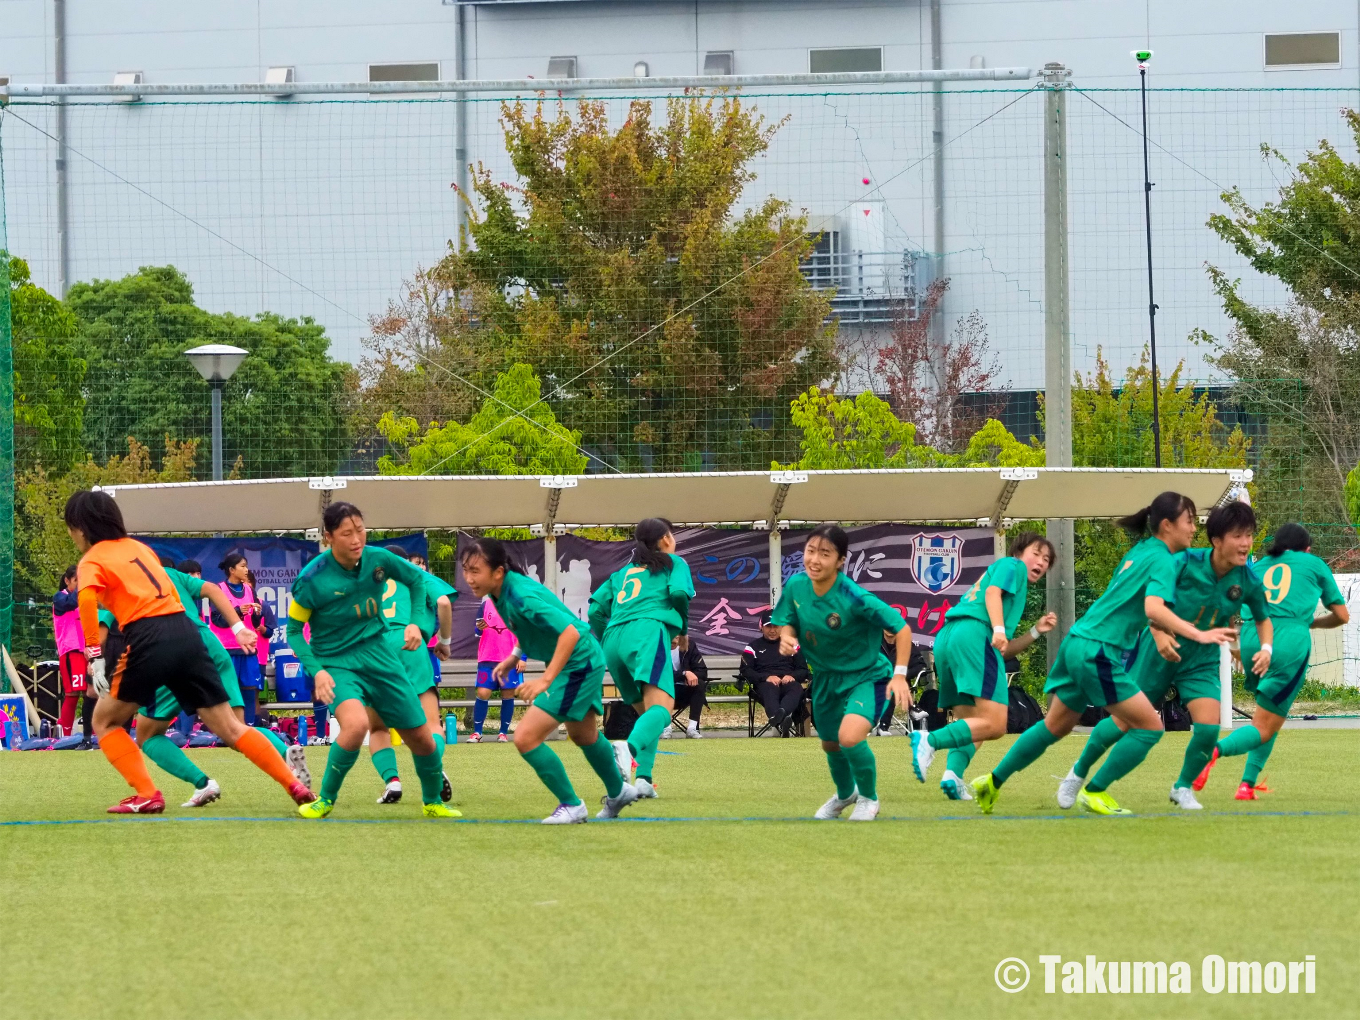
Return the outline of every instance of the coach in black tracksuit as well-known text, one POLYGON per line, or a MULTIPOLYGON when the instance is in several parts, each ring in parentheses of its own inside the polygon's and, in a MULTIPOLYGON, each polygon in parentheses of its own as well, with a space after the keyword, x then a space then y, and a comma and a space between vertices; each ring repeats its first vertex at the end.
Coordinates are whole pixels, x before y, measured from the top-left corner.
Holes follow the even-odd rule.
POLYGON ((780 653, 780 630, 770 623, 771 614, 768 610, 760 616, 761 635, 745 647, 741 659, 739 674, 742 680, 751 686, 766 712, 770 722, 785 738, 791 735, 791 728, 805 695, 803 684, 810 676, 800 649, 791 657, 780 653))

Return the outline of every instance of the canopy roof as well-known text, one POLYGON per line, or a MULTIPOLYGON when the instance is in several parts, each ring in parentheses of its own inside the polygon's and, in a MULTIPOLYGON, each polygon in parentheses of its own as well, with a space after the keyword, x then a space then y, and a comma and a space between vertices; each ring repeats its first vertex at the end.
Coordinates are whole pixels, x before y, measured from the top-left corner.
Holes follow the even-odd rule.
POLYGON ((344 500, 360 507, 370 528, 385 530, 443 529, 545 525, 584 526, 631 525, 648 516, 662 516, 679 525, 799 523, 824 521, 915 523, 976 520, 1000 526, 1007 520, 1120 517, 1145 505, 1159 492, 1170 489, 1189 495, 1204 510, 1228 498, 1237 484, 1250 479, 1250 471, 1223 469, 1023 468, 959 468, 820 471, 789 471, 563 476, 381 476, 276 479, 116 486, 106 488, 118 501, 129 529, 137 533, 233 533, 303 531, 319 527, 321 509, 330 502, 344 500))

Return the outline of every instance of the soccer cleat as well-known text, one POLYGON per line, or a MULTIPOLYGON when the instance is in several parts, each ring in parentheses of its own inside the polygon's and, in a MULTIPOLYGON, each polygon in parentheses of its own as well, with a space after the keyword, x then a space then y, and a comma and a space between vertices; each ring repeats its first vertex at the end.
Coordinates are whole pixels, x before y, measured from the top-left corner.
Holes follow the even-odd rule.
POLYGON ((288 747, 286 754, 286 763, 299 783, 311 788, 311 775, 307 764, 305 748, 296 744, 288 747))
POLYGON ((462 817, 461 811, 447 807, 444 803, 434 803, 432 804, 422 804, 422 810, 424 818, 458 818, 462 817))
POLYGON ((879 811, 879 801, 865 798, 858 798, 850 815, 849 821, 871 821, 875 819, 879 811))
POLYGON ((162 793, 158 790, 150 797, 145 797, 135 794, 124 799, 117 804, 108 808, 106 813, 115 814, 158 814, 164 812, 165 802, 162 793))
POLYGON ((474 744, 477 743, 481 743, 483 739, 481 733, 477 732, 474 732, 466 738, 466 742, 474 744))
POLYGON ((1244 781, 1240 784, 1235 796, 1235 800, 1242 801, 1253 801, 1257 799, 1257 788, 1251 784, 1244 781))
POLYGON ((1206 784, 1211 770, 1221 756, 1218 747, 1216 746, 1209 761, 1192 783, 1192 789, 1197 792, 1202 790, 1206 784))
POLYGON ((928 732, 913 729, 909 733, 912 750, 912 765, 914 773, 919 782, 924 783, 928 769, 933 760, 935 749, 928 743, 928 732))
POLYGON ((630 782, 635 764, 626 740, 617 740, 612 742, 613 749, 617 766, 625 783, 630 782))
POLYGON ((307 805, 317 800, 317 795, 307 786, 299 782, 294 782, 287 791, 297 805, 307 805))
POLYGON ((995 785, 991 774, 987 773, 973 780, 970 785, 980 810, 985 814, 992 814, 999 792, 995 785))
POLYGON ((446 773, 442 773, 442 782, 440 796, 442 802, 447 803, 451 801, 453 796, 453 792, 450 780, 446 773))
POLYGON ((623 808, 639 799, 638 791, 632 783, 625 783, 617 797, 611 798, 606 795, 601 800, 603 806, 595 816, 600 819, 609 819, 616 818, 623 808))
POLYGON ((948 799, 957 801, 974 799, 970 788, 964 780, 951 772, 947 772, 940 782, 940 788, 948 799))
POLYGON ((588 810, 583 802, 576 805, 559 804, 552 814, 542 820, 541 824, 552 825, 577 824, 586 822, 588 818, 588 810))
POLYGON ((673 735, 673 730, 672 726, 668 724, 661 732, 659 735, 659 739, 671 739, 673 735))
POLYGON ((505 733, 500 733, 497 738, 497 743, 505 743, 509 742, 509 736, 505 733))
POLYGON ((1066 810, 1071 808, 1075 805, 1077 797, 1085 783, 1085 779, 1076 775, 1074 770, 1069 770, 1067 776, 1061 780, 1057 792, 1057 803, 1060 808, 1066 810))
POLYGON ((333 811, 334 802, 319 797, 309 803, 300 805, 297 813, 302 817, 308 819, 323 819, 333 811))
POLYGON ((1184 810, 1202 810, 1203 806, 1196 798, 1192 789, 1187 787, 1179 787, 1173 786, 1170 791, 1169 800, 1184 810))
POLYGON ((657 799, 659 795, 655 786, 651 781, 641 778, 634 780, 633 785, 638 793, 638 799, 657 799))
POLYGON ((401 800, 403 793, 402 785, 399 779, 395 779, 387 783, 384 791, 376 801, 380 804, 393 804, 397 803, 401 800))
POLYGON ((858 799, 858 792, 853 792, 848 798, 841 799, 838 795, 834 795, 817 810, 813 817, 819 820, 825 820, 838 819, 846 808, 854 804, 858 799))
POLYGON ((196 790, 189 800, 180 805, 186 808, 204 806, 219 799, 221 794, 220 788, 215 780, 209 779, 205 786, 196 790))
POLYGON ((1107 791, 1092 792, 1084 789, 1078 796, 1077 800, 1082 808, 1094 814, 1105 816, 1128 816, 1134 814, 1130 810, 1121 808, 1107 791))

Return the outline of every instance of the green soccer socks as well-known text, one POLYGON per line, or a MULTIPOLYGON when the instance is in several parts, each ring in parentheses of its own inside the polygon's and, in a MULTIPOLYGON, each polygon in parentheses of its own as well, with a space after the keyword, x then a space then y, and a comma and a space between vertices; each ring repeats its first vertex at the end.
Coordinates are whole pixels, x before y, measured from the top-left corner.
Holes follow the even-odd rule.
POLYGON ((1132 729, 1123 735, 1114 745, 1106 762, 1086 786, 1086 792, 1092 794, 1102 792, 1110 785, 1137 767, 1162 737, 1163 730, 1132 729))
POLYGON ((966 720, 959 719, 941 728, 930 732, 927 738, 929 745, 937 750, 958 748, 974 744, 974 738, 966 720))
POLYGON ((1123 736, 1124 731, 1120 729, 1113 717, 1106 716, 1093 728, 1079 757, 1073 768, 1075 775, 1085 779, 1090 771, 1105 752, 1123 736))
MULTIPOLYGON (((602 732, 598 732, 596 742, 589 746, 583 746, 581 749, 592 768, 604 783, 609 797, 613 798, 618 796, 624 784, 624 779, 619 770, 612 745, 602 732)), ((641 765, 638 772, 641 774, 641 765)))
POLYGON ((163 733, 146 740, 141 748, 142 752, 163 770, 174 777, 191 784, 197 789, 201 789, 208 784, 208 776, 189 759, 182 749, 169 740, 163 733))
POLYGON ((267 727, 261 726, 252 727, 259 732, 269 741, 281 758, 286 760, 287 750, 287 745, 281 737, 275 732, 267 727))
POLYGON ((1024 769, 1035 761, 1053 744, 1059 739, 1050 732, 1042 719, 1022 733, 991 774, 994 786, 998 788, 1013 774, 1024 769))
POLYGON ((849 763, 855 786, 861 798, 869 800, 877 800, 876 783, 876 760, 867 740, 863 740, 851 746, 842 748, 842 758, 849 763))
POLYGON ((1248 752, 1246 765, 1242 777, 1243 781, 1253 786, 1257 784, 1261 772, 1269 757, 1277 737, 1272 736, 1269 740, 1248 752))
POLYGON ((1220 728, 1217 724, 1203 724, 1195 723, 1185 754, 1180 775, 1173 786, 1190 788, 1211 757, 1219 736, 1220 728))
POLYGON ((321 799, 333 804, 336 800, 346 775, 357 761, 360 754, 359 750, 349 751, 345 749, 337 742, 331 744, 327 758, 327 762, 319 795, 321 799))
POLYGON ((442 769, 442 759, 436 752, 425 755, 413 755, 414 766, 420 783, 423 803, 428 804, 440 803, 443 776, 442 769))
POLYGON ((850 798, 855 791, 855 782, 854 773, 850 762, 843 749, 838 748, 834 751, 827 751, 826 755, 831 775, 836 788, 837 797, 842 800, 850 798))
POLYGON ((560 759, 554 751, 545 744, 540 744, 528 752, 522 754, 523 758, 535 771, 543 783, 557 799, 560 804, 575 806, 581 803, 574 790, 560 759))
POLYGON ((389 747, 371 753, 371 759, 373 766, 385 784, 399 779, 395 748, 389 747))
POLYGON ((946 770, 961 778, 976 752, 976 746, 970 743, 963 746, 950 749, 946 759, 946 770))
POLYGON ((1253 723, 1234 730, 1216 743, 1220 755, 1224 757, 1245 754, 1263 745, 1262 735, 1253 723))
POLYGON ((670 712, 662 705, 652 705, 639 716, 627 741, 629 748, 637 765, 637 775, 651 780, 660 734, 671 724, 670 712))

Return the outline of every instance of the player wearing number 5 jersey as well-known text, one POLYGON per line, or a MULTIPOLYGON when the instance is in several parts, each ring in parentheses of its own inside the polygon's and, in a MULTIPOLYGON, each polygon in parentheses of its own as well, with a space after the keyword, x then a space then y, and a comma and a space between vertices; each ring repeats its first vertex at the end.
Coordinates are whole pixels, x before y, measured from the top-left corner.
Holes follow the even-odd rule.
POLYGON ((676 694, 670 653, 674 637, 687 642, 688 606, 695 593, 688 564, 674 553, 676 545, 669 520, 649 517, 638 524, 630 563, 615 573, 593 594, 588 615, 592 631, 602 644, 607 667, 622 699, 640 714, 627 740, 613 744, 625 779, 630 776, 633 762, 637 762, 636 786, 641 797, 656 797, 652 773, 660 734, 669 727, 676 694))
MULTIPOLYGON (((82 555, 78 568, 80 619, 91 655, 90 678, 102 695, 94 709, 93 726, 105 755, 136 792, 109 811, 113 813, 160 813, 165 800, 148 775, 142 753, 122 727, 141 706, 152 706, 163 683, 186 711, 197 711, 205 726, 281 784, 299 805, 309 803, 314 796, 291 772, 266 738, 237 720, 229 707, 227 694, 194 623, 187 616, 170 579, 152 550, 128 536, 118 506, 106 492, 78 491, 66 502, 64 518, 71 538, 82 555), (109 674, 99 652, 98 605, 103 605, 118 621, 127 643, 109 674)), ((254 636, 242 626, 240 635, 252 646, 254 636)))
POLYGON ((298 811, 305 818, 321 818, 330 814, 347 773, 357 761, 369 724, 368 708, 373 710, 385 725, 396 729, 411 750, 421 784, 424 817, 456 817, 459 813, 441 803, 442 767, 424 710, 399 656, 398 648, 421 649, 426 638, 414 623, 406 625, 400 646, 391 640, 380 606, 389 577, 410 588, 413 602, 424 605, 426 575, 407 560, 381 548, 367 545, 367 534, 361 511, 350 503, 328 505, 323 515, 323 529, 329 548, 305 567, 293 584, 287 641, 306 671, 314 677, 317 698, 331 705, 341 731, 331 747, 318 799, 298 811), (303 624, 310 624, 310 641, 303 634, 303 624))
POLYGON ((1202 789, 1218 757, 1247 754, 1247 764, 1235 799, 1254 800, 1259 789, 1256 782, 1306 675, 1311 649, 1311 629, 1328 629, 1346 625, 1350 615, 1328 564, 1311 554, 1311 538, 1305 527, 1293 522, 1280 527, 1265 557, 1253 566, 1265 589, 1266 610, 1274 627, 1274 652, 1263 675, 1253 668, 1261 644, 1249 630, 1242 633, 1241 659, 1246 672, 1246 687, 1254 693, 1257 707, 1251 722, 1218 741, 1212 758, 1194 782, 1195 790, 1202 789), (1322 616, 1314 616, 1320 601, 1330 612, 1322 616))

